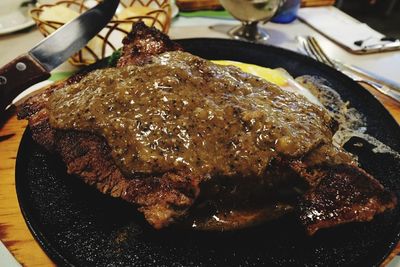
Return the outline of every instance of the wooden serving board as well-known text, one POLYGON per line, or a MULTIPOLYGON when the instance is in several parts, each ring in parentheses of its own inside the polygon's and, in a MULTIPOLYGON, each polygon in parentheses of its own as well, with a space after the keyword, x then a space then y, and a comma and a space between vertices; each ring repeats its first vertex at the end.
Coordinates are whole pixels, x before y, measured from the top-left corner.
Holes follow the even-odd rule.
MULTIPOLYGON (((18 148, 23 133, 27 125, 27 121, 18 121, 14 112, 12 111, 7 114, 1 114, 4 121, 0 123, 0 143, 1 147, 0 154, 0 239, 20 263, 24 266, 56 266, 48 257, 34 239, 27 226, 20 211, 15 188, 15 166, 18 148)), ((400 103, 396 102, 390 98, 383 95, 370 88, 366 88, 379 99, 390 112, 400 125, 400 103)), ((399 244, 382 266, 387 264, 400 250, 399 244)))
POLYGON ((337 1, 333 0, 302 0, 301 2, 301 6, 304 7, 309 7, 324 6, 328 6, 332 5, 337 1))
POLYGON ((17 198, 15 186, 15 166, 18 147, 23 133, 27 125, 27 122, 18 120, 13 112, 6 121, 0 130, 0 219, 0 239, 18 261, 24 266, 56 266, 48 257, 34 239, 26 225, 20 210, 17 198))

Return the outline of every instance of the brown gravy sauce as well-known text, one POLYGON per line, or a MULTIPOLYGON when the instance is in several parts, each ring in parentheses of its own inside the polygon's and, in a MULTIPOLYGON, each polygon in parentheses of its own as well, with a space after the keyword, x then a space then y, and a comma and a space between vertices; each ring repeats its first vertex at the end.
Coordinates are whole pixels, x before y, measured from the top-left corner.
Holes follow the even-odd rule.
POLYGON ((243 72, 235 67, 218 65, 184 52, 169 52, 153 57, 150 63, 142 66, 131 66, 98 70, 91 72, 78 83, 66 86, 54 92, 49 100, 50 124, 56 128, 89 131, 104 137, 111 149, 115 162, 126 175, 137 173, 160 173, 177 170, 187 170, 199 175, 262 175, 273 157, 279 154, 291 157, 303 155, 318 144, 324 142, 331 142, 332 134, 328 127, 330 119, 329 115, 321 108, 296 95, 282 90, 278 87, 260 78, 243 72))

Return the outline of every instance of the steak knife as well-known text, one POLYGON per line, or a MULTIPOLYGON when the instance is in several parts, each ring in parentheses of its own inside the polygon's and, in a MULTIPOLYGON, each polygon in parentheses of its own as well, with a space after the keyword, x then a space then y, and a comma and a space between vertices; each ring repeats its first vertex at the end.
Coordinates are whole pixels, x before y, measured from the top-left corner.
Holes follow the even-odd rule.
POLYGON ((119 0, 105 0, 89 10, 88 10, 70 22, 61 27, 39 43, 28 52, 16 58, 4 66, 0 68, 0 112, 3 112, 11 103, 13 99, 30 86, 49 78, 51 70, 57 67, 82 48, 99 32, 106 26, 113 16, 119 4, 119 0))

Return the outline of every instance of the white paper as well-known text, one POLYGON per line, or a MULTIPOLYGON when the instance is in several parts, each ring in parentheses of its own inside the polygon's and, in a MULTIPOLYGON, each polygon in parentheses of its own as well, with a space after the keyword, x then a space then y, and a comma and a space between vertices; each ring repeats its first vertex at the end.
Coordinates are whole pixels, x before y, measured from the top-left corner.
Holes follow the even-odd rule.
POLYGON ((376 31, 364 23, 362 23, 334 7, 315 7, 313 8, 302 8, 299 10, 298 17, 305 22, 320 32, 336 42, 354 51, 362 50, 364 46, 385 43, 380 40, 384 35, 376 31), (358 46, 354 44, 355 41, 359 41, 363 40, 362 46, 358 46))
POLYGON ((0 264, 1 266, 14 267, 22 267, 7 249, 1 241, 0 242, 0 264))
POLYGON ((26 89, 17 96, 12 102, 12 104, 17 105, 21 103, 25 100, 26 100, 25 98, 29 96, 34 92, 38 90, 43 89, 44 87, 49 85, 53 83, 53 82, 49 80, 45 80, 30 87, 26 89))

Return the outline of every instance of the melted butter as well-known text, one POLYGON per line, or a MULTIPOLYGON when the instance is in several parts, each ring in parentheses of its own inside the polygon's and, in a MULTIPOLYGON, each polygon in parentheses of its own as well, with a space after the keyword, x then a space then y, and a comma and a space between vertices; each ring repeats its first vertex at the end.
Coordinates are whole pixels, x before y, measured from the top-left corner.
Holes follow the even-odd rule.
POLYGON ((150 63, 143 66, 128 66, 124 68, 112 68, 93 71, 76 84, 66 86, 54 92, 49 101, 50 124, 56 128, 89 131, 104 137, 112 151, 112 155, 116 163, 125 174, 140 173, 161 173, 176 170, 188 170, 200 175, 262 175, 272 158, 280 154, 292 157, 303 155, 318 144, 331 142, 332 134, 328 126, 331 118, 323 109, 292 93, 287 92, 264 80, 231 66, 220 66, 184 52, 169 52, 154 57, 150 63))
POLYGON ((220 65, 230 65, 235 66, 239 68, 243 71, 247 73, 250 73, 257 76, 262 78, 270 82, 282 87, 287 85, 288 81, 286 73, 281 69, 274 69, 263 67, 257 65, 239 62, 235 61, 227 60, 214 60, 211 62, 213 62, 220 65))
POLYGON ((312 103, 321 106, 323 106, 315 96, 306 88, 302 86, 297 82, 294 79, 285 69, 279 68, 273 69, 251 64, 234 61, 228 60, 213 60, 213 62, 220 65, 231 65, 235 66, 239 68, 243 71, 254 75, 262 78, 269 82, 273 83, 277 85, 282 89, 290 92, 295 93, 304 97, 312 103))

